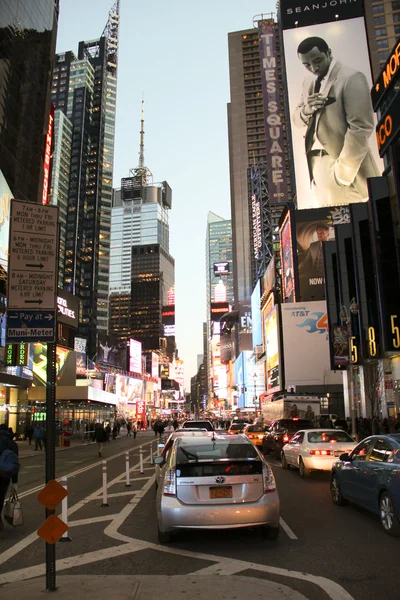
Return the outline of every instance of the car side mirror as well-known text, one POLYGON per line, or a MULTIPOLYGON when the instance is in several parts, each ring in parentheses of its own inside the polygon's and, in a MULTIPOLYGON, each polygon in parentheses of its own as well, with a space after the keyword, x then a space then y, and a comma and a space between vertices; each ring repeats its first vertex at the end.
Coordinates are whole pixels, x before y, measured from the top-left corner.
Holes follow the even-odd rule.
POLYGON ((159 443, 157 446, 159 450, 163 450, 165 446, 165 444, 163 443, 159 443))
POLYGON ((162 456, 158 456, 153 459, 153 463, 156 465, 160 465, 160 466, 164 464, 165 462, 165 458, 162 456))
POLYGON ((351 462, 351 458, 349 454, 347 453, 342 453, 344 454, 340 455, 340 460, 346 462, 351 462))

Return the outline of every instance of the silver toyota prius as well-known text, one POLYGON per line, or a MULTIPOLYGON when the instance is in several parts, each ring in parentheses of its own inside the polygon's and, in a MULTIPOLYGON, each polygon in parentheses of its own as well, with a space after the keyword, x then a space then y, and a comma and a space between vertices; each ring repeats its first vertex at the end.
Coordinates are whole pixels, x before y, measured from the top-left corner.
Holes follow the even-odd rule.
POLYGON ((271 469, 257 449, 244 435, 231 436, 224 434, 213 433, 212 435, 201 437, 178 437, 174 442, 165 456, 156 457, 153 462, 161 468, 161 475, 156 497, 159 543, 171 542, 174 532, 184 529, 225 529, 249 527, 260 527, 272 540, 279 536, 279 499, 274 476, 271 469))

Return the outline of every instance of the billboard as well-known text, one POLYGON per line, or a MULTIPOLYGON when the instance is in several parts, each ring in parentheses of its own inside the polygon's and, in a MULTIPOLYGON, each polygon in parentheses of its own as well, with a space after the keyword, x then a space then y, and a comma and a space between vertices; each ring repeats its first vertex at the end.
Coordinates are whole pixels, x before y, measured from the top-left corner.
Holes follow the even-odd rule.
POLYGON ((217 276, 228 275, 230 271, 229 264, 228 260, 223 262, 220 262, 214 263, 213 268, 214 272, 214 276, 217 276))
POLYGON ((121 368, 122 370, 126 370, 127 355, 126 350, 126 342, 122 342, 110 336, 108 336, 103 332, 98 332, 98 340, 97 361, 104 364, 121 368))
POLYGON ((117 399, 121 402, 132 404, 143 399, 143 395, 144 383, 142 379, 138 379, 131 377, 120 375, 116 375, 116 394, 119 398, 117 399))
POLYGON ((69 293, 62 289, 58 288, 57 293, 57 317, 58 321, 67 325, 74 328, 78 328, 79 320, 79 299, 74 295, 69 293))
POLYGON ((129 339, 129 372, 141 374, 142 372, 142 343, 133 339, 129 339))
POLYGON ((361 0, 350 2, 327 2, 297 6, 301 3, 286 0, 281 2, 285 59, 297 195, 297 208, 302 209, 341 205, 368 199, 367 178, 379 175, 383 168, 383 164, 379 157, 375 133, 375 120, 370 93, 372 82, 366 33, 361 0))
MULTIPOLYGON (((76 385, 76 355, 75 351, 56 345, 56 382, 58 386, 72 386, 76 385)), ((33 364, 32 368, 33 374, 33 382, 34 386, 45 386, 47 381, 47 344, 38 342, 33 344, 33 364)))
POLYGON ((266 355, 266 389, 268 393, 273 393, 282 389, 282 376, 281 371, 280 348, 279 315, 279 307, 277 304, 264 319, 264 340, 266 355))
MULTIPOLYGON (((1 170, 0 171, 0 274, 4 271, 8 271, 8 253, 9 239, 10 217, 10 203, 12 196, 11 191, 1 170)), ((2 278, 7 278, 3 273, 2 278)))
POLYGON ((229 303, 225 302, 215 302, 210 304, 210 320, 214 322, 219 321, 222 316, 228 312, 229 312, 229 303))
POLYGON ((294 265, 293 246, 291 212, 289 209, 286 215, 279 230, 280 240, 280 251, 282 275, 282 298, 284 302, 292 302, 296 301, 295 278, 294 265))
POLYGON ((284 126, 282 120, 283 110, 279 88, 280 68, 278 67, 276 38, 278 34, 277 27, 273 19, 259 21, 259 39, 264 115, 266 138, 266 150, 268 173, 269 202, 273 203, 286 202, 288 193, 286 167, 284 158, 286 155, 284 139, 284 126))
POLYGON ((262 345, 262 331, 261 308, 261 283, 260 279, 257 283, 251 296, 251 308, 252 330, 252 344, 253 348, 258 345, 262 345))
POLYGON ((272 289, 274 289, 276 285, 276 273, 275 256, 273 255, 268 265, 264 274, 263 279, 262 295, 270 293, 272 289))
POLYGON ((159 355, 153 352, 151 354, 151 374, 152 378, 159 378, 159 355))
POLYGON ((324 267, 322 243, 328 241, 333 241, 335 237, 335 226, 350 223, 350 213, 348 207, 333 207, 331 208, 310 209, 302 211, 296 211, 296 221, 295 228, 296 232, 299 290, 299 301, 325 300, 325 288, 324 267))
POLYGON ((287 303, 281 305, 285 374, 285 384, 286 390, 293 386, 298 391, 300 386, 324 385, 342 382, 341 373, 334 374, 331 370, 328 327, 327 306, 325 301, 316 301, 303 303, 287 303))

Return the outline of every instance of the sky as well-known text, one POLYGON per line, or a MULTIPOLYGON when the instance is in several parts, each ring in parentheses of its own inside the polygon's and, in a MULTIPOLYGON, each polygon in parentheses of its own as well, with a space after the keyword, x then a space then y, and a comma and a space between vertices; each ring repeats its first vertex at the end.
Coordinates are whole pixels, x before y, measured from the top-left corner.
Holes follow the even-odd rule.
MULTIPOLYGON (((170 253, 175 259, 176 297, 176 341, 180 359, 184 360, 186 391, 190 391, 190 378, 197 373, 197 355, 203 353, 202 324, 206 319, 206 286, 205 247, 207 215, 210 211, 230 220, 230 196, 227 115, 227 104, 230 99, 227 33, 253 27, 253 17, 262 13, 267 16, 276 9, 274 0, 203 0, 199 3, 182 0, 143 0, 121 0, 121 10, 114 173, 114 186, 119 188, 121 177, 129 176, 129 169, 138 166, 141 108, 142 96, 145 101, 145 164, 152 171, 154 182, 167 181, 172 189, 172 209, 169 213, 170 231, 170 253)), ((57 52, 77 51, 79 41, 99 38, 104 28, 113 0, 60 0, 57 52)))

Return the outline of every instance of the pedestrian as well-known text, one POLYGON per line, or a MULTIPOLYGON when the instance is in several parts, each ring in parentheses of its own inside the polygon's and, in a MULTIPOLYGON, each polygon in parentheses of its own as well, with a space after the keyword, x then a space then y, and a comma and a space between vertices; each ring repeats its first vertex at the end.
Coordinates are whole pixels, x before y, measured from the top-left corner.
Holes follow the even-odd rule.
POLYGON ((25 440, 28 439, 29 443, 29 445, 31 445, 33 436, 33 428, 31 424, 27 424, 26 428, 25 429, 25 440))
POLYGON ((177 419, 175 418, 173 422, 173 427, 175 431, 176 431, 179 425, 179 423, 177 419))
POLYGON ((98 457, 102 457, 103 444, 106 442, 107 437, 106 432, 103 426, 99 423, 96 426, 94 433, 94 439, 98 446, 98 457))
POLYGON ((137 423, 135 422, 133 422, 132 428, 133 432, 133 436, 135 440, 136 439, 138 427, 137 429, 137 423))
POLYGON ((130 421, 128 421, 127 424, 127 436, 131 437, 131 435, 132 425, 130 421))
POLYGON ((118 432, 118 428, 116 424, 114 424, 112 432, 113 438, 115 440, 117 436, 118 432))
POLYGON ((44 436, 44 430, 41 424, 36 422, 33 433, 33 437, 35 442, 35 451, 43 449, 42 444, 44 436))
POLYGON ((107 442, 111 441, 110 440, 111 431, 111 427, 109 423, 108 423, 105 429, 107 438, 106 439, 107 442))
MULTIPOLYGON (((5 499, 10 482, 15 490, 17 490, 18 476, 19 465, 18 464, 18 454, 19 450, 18 445, 13 439, 7 429, 6 425, 2 424, 0 427, 0 464, 3 463, 1 459, 4 451, 9 450, 17 456, 15 457, 9 453, 10 457, 4 460, 4 464, 7 459, 7 467, 10 465, 14 467, 14 471, 0 469, 0 531, 5 528, 2 520, 1 515, 5 499)), ((6 463, 2 466, 5 467, 6 463)))

